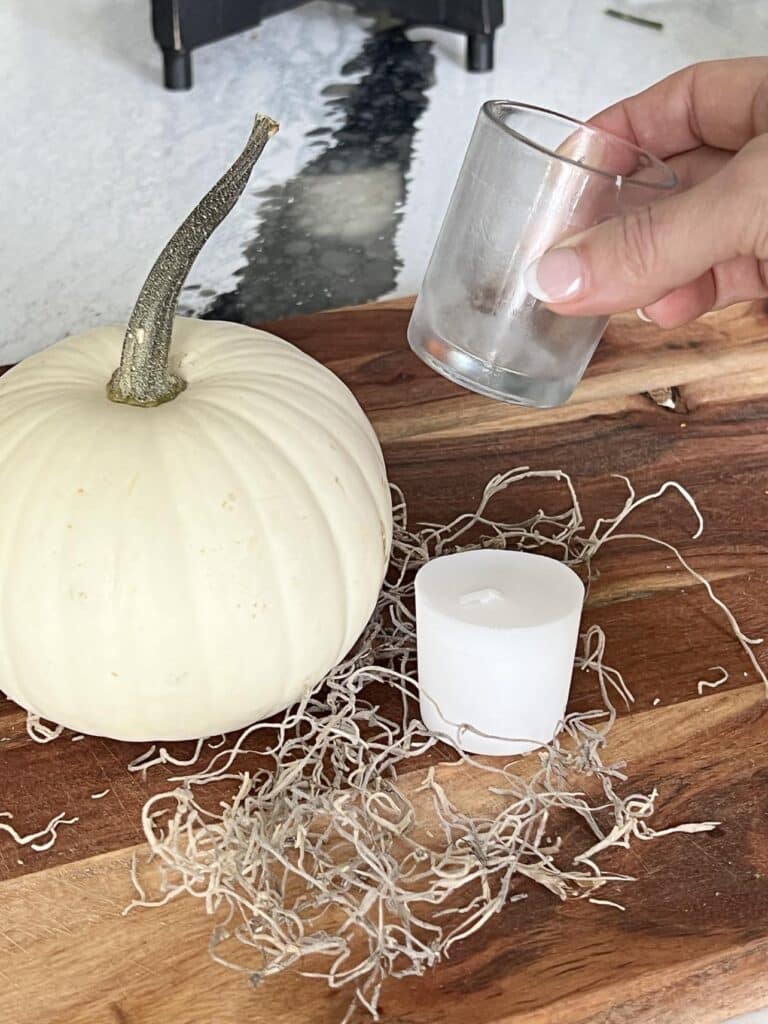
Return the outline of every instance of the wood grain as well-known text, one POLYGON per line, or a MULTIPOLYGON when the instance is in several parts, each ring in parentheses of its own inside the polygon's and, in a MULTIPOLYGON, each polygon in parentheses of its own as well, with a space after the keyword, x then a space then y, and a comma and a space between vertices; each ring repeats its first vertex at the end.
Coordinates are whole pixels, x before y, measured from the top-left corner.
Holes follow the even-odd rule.
MULTIPOLYGON (((614 868, 636 873, 638 880, 620 891, 626 913, 582 902, 565 904, 534 891, 527 902, 513 906, 459 948, 449 963, 418 982, 388 985, 384 1001, 385 1020, 425 1024, 458 1005, 465 1021, 568 1022, 662 1020, 708 1022, 768 999, 768 978, 752 971, 768 955, 768 855, 765 851, 768 765, 768 746, 764 741, 768 713, 761 686, 700 698, 694 716, 686 705, 627 716, 616 726, 612 746, 628 761, 639 788, 661 782, 660 827, 703 813, 724 822, 715 834, 697 837, 672 836, 615 858, 614 868), (739 982, 724 1004, 722 988, 726 980, 739 982)), ((208 1022, 339 1021, 347 997, 327 992, 321 984, 283 976, 267 982, 257 992, 207 960, 204 951, 210 927, 197 903, 186 899, 159 910, 119 914, 130 897, 128 870, 132 850, 121 850, 0 884, 3 911, 1 972, 6 980, 5 1005, 15 1022, 39 1020, 85 1024, 112 1020, 146 1024, 208 1022)), ((457 801, 471 804, 479 787, 469 773, 443 768, 441 778, 457 801)))
MULTIPOLYGON (((610 895, 627 905, 625 913, 583 902, 563 904, 539 891, 503 913, 426 978, 385 988, 385 1021, 535 1024, 708 1023, 768 1002, 768 751, 764 694, 722 618, 667 556, 634 543, 607 548, 585 618, 605 626, 611 662, 624 671, 637 700, 616 726, 612 742, 617 755, 628 759, 637 788, 661 788, 659 824, 700 818, 723 822, 713 835, 669 838, 614 857, 614 868, 636 874, 637 881, 610 895), (731 672, 727 687, 699 698, 695 684, 717 663, 731 672)), ((410 303, 398 301, 304 317, 269 326, 330 366, 355 391, 383 440, 391 478, 405 489, 414 518, 445 519, 473 505, 490 475, 518 465, 564 469, 574 476, 588 517, 619 507, 624 486, 610 474, 626 472, 641 491, 674 477, 692 490, 707 520, 704 537, 692 543, 692 519, 674 496, 639 513, 636 526, 681 544, 694 566, 709 576, 750 633, 768 632, 768 320, 764 305, 742 306, 666 334, 628 318, 615 320, 574 400, 559 411, 522 410, 477 398, 434 375, 410 354, 404 341, 410 303)), ((245 1021, 337 1022, 346 1004, 346 994, 330 993, 320 983, 285 976, 253 992, 242 978, 210 963, 206 949, 211 922, 190 898, 156 911, 119 916, 131 893, 127 867, 140 839, 139 811, 148 794, 163 787, 163 772, 129 776, 125 766, 143 748, 90 738, 73 743, 68 735, 42 748, 27 740, 21 710, 0 701, 0 785, 0 809, 13 810, 19 828, 34 829, 63 809, 82 818, 46 854, 19 849, 0 833, 0 973, 5 989, 0 1021, 80 1024, 233 1024, 245 1021)), ((499 497, 495 512, 512 518, 561 499, 555 489, 526 485, 499 497)), ((470 804, 479 791, 470 774, 455 773, 450 785, 470 804)), ((588 708, 593 701, 587 680, 575 684, 571 708, 588 708)))

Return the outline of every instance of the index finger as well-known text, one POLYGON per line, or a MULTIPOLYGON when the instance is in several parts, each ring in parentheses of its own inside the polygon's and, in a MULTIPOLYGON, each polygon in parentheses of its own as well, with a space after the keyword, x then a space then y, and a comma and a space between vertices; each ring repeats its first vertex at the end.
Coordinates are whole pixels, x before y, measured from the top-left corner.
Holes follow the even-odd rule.
POLYGON ((591 119, 588 123, 614 133, 662 158, 703 145, 736 152, 752 138, 768 130, 768 57, 756 57, 708 62, 693 65, 673 74, 645 90, 606 109, 591 119))

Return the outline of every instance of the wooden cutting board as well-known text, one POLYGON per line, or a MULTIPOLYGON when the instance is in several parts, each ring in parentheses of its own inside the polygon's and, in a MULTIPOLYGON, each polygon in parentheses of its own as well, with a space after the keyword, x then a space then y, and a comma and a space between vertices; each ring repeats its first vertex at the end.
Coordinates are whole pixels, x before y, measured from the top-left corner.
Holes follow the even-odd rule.
MULTIPOLYGON (((384 987, 382 1017, 389 1022, 485 1024, 705 1024, 768 1003, 768 709, 762 688, 716 609, 669 560, 637 547, 614 546, 585 616, 607 630, 610 661, 624 672, 637 700, 612 733, 612 754, 625 758, 638 791, 660 788, 657 826, 692 820, 721 820, 714 834, 670 837, 615 853, 609 865, 639 880, 607 894, 626 905, 625 913, 584 901, 561 903, 544 891, 508 908, 425 978, 384 987), (728 684, 699 697, 696 684, 717 664, 730 671, 728 684)), ((679 544, 735 612, 747 634, 768 634, 768 306, 740 307, 668 334, 629 318, 614 321, 576 397, 561 410, 519 410, 465 393, 427 370, 408 352, 404 337, 411 303, 398 301, 301 317, 269 326, 330 366, 356 392, 382 439, 392 479, 406 491, 412 519, 444 520, 473 506, 491 475, 518 465, 563 469, 574 475, 588 516, 615 510, 625 493, 611 474, 626 473, 642 491, 674 477, 693 491, 707 521, 704 536, 693 544, 691 518, 675 498, 642 510, 637 523, 679 544)), ((284 975, 253 991, 242 978, 211 963, 206 950, 210 925, 197 901, 182 899, 163 909, 120 915, 131 894, 128 865, 140 839, 139 808, 164 778, 129 776, 125 765, 144 748, 91 738, 74 743, 68 735, 43 747, 27 740, 22 711, 6 700, 0 709, 0 809, 12 810, 20 830, 39 828, 60 810, 81 816, 46 854, 19 849, 0 833, 0 1020, 5 1024, 336 1024, 348 1003, 346 993, 330 993, 321 982, 284 975)), ((538 505, 540 494, 525 488, 497 499, 499 515, 522 518, 538 505)), ((576 686, 571 707, 588 708, 593 698, 576 686)))

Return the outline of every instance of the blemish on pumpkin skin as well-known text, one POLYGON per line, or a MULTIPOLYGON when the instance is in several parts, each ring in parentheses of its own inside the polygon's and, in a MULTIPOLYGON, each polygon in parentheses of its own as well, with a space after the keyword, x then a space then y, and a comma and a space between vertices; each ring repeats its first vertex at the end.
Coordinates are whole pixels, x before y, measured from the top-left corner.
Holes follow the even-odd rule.
POLYGON ((86 493, 84 489, 82 488, 78 488, 76 492, 79 495, 83 495, 86 493))

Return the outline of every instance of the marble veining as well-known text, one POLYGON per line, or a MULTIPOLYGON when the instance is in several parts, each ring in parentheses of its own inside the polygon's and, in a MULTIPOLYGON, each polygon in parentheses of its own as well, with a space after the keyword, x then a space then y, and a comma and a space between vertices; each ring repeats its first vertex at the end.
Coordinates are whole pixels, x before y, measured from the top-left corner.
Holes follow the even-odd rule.
POLYGON ((341 72, 360 76, 356 83, 330 85, 323 90, 329 109, 343 115, 335 130, 321 127, 309 133, 322 149, 295 177, 264 192, 257 235, 245 246, 245 266, 237 272, 237 288, 216 298, 206 312, 210 318, 252 323, 276 318, 292 312, 310 312, 335 306, 352 305, 376 298, 395 289, 400 263, 394 240, 402 215, 414 136, 419 118, 427 105, 426 91, 433 83, 434 61, 431 42, 410 42, 399 27, 372 32, 359 53, 341 72))

